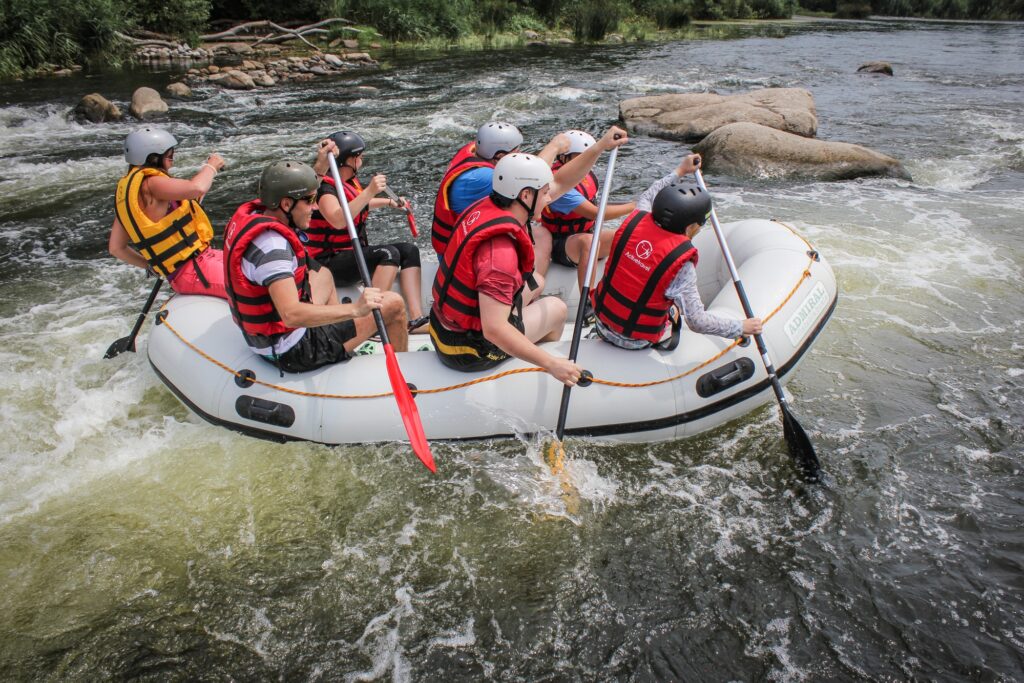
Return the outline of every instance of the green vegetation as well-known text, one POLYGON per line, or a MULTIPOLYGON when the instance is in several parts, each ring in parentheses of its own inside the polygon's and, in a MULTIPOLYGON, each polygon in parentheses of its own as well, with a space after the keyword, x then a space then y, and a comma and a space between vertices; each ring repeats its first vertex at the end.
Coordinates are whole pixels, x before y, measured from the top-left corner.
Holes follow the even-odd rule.
MULTIPOLYGON (((128 56, 128 48, 116 38, 115 32, 142 29, 173 35, 194 44, 201 33, 236 22, 257 19, 302 23, 337 15, 374 28, 377 34, 390 41, 421 42, 430 45, 459 43, 500 45, 516 43, 523 31, 557 31, 574 36, 579 41, 599 41, 618 31, 628 40, 645 40, 659 31, 680 32, 694 20, 762 19, 788 18, 798 9, 797 0, 292 0, 286 3, 276 0, 52 0, 42 3, 31 0, 3 0, 0 4, 0 80, 22 75, 47 65, 65 66, 92 61, 115 65, 128 56)), ((1024 0, 799 0, 804 10, 820 14, 859 18, 871 14, 964 19, 1024 19, 1024 0)))

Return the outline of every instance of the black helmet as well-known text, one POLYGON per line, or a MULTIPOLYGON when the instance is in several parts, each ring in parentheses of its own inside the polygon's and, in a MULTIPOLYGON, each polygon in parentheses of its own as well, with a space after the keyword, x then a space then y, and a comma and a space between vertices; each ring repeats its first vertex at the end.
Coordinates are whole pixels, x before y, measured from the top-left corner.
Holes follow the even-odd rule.
POLYGON ((350 131, 338 131, 328 137, 338 146, 338 160, 343 164, 350 157, 359 155, 364 151, 366 146, 364 140, 357 133, 350 131))
POLYGON ((703 225, 709 217, 712 207, 712 201, 708 193, 697 184, 690 181, 676 180, 659 191, 654 200, 652 208, 652 218, 658 226, 672 233, 684 234, 687 227, 694 223, 703 225))
POLYGON ((319 179, 314 169, 302 162, 285 160, 276 162, 266 167, 261 175, 258 192, 260 199, 264 206, 270 209, 278 208, 282 199, 286 197, 296 200, 309 196, 319 188, 319 179))

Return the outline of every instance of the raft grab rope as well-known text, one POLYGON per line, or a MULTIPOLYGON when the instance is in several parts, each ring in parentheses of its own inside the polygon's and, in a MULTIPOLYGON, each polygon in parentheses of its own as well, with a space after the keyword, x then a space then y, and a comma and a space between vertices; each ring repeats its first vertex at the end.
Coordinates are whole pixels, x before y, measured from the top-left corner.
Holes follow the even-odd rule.
MULTIPOLYGON (((189 348, 206 360, 232 375, 239 386, 259 385, 289 394, 316 398, 349 400, 386 398, 393 395, 392 391, 367 394, 333 394, 302 391, 259 380, 251 369, 235 370, 206 353, 188 340, 170 324, 165 302, 156 323, 166 327, 189 348)), ((713 356, 684 372, 662 379, 636 383, 614 381, 593 376, 590 381, 600 385, 623 388, 645 388, 679 380, 697 372, 718 360, 744 341, 744 336, 734 340, 713 356)), ((806 279, 810 278, 812 265, 820 260, 818 253, 803 236, 787 223, 773 219, 773 221, 787 228, 807 245, 808 264, 791 290, 775 308, 762 318, 765 323, 778 313, 792 298, 806 279)), ((537 366, 509 370, 448 386, 426 389, 411 389, 413 395, 423 395, 436 394, 456 390, 518 374, 545 371, 537 366)))

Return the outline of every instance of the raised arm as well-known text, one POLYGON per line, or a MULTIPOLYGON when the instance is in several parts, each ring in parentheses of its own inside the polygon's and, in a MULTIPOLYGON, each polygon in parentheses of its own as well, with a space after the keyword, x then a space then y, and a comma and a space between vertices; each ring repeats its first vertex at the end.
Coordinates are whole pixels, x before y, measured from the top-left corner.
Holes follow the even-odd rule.
POLYGON ((612 126, 598 142, 561 167, 555 174, 549 190, 549 200, 553 201, 575 187, 590 171, 602 152, 621 146, 628 142, 628 132, 616 126, 612 126))

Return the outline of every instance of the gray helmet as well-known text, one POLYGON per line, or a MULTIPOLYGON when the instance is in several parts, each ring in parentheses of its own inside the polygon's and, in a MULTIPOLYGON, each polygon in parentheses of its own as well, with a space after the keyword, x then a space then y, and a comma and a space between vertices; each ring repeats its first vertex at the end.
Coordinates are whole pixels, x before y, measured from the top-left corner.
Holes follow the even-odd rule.
POLYGON ((348 158, 360 154, 364 151, 366 146, 364 140, 357 133, 350 131, 339 131, 328 136, 337 146, 339 151, 338 156, 338 160, 343 164, 348 158))
POLYGON ((517 127, 511 124, 499 122, 492 122, 483 125, 478 130, 476 142, 476 155, 484 159, 493 159, 495 155, 501 152, 510 153, 523 143, 523 137, 517 127))
POLYGON ((129 133, 124 142, 124 157, 126 162, 134 167, 144 165, 151 154, 163 154, 178 144, 177 140, 168 132, 163 129, 147 126, 129 133))
POLYGON ((308 196, 317 190, 320 183, 317 175, 313 168, 303 162, 288 160, 276 162, 266 167, 261 175, 258 192, 260 200, 264 206, 270 209, 278 208, 282 199, 288 197, 297 200, 308 196))
POLYGON ((712 209, 712 201, 710 195, 697 184, 689 181, 676 180, 660 190, 653 201, 652 210, 652 218, 657 225, 670 232, 684 234, 687 227, 695 223, 701 225, 706 222, 712 209))

